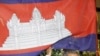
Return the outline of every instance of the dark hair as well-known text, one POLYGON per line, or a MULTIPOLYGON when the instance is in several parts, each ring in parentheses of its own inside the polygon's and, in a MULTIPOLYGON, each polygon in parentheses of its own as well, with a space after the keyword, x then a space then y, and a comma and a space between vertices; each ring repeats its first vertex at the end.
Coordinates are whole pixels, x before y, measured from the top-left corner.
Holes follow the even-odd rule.
POLYGON ((78 51, 74 50, 66 50, 68 51, 64 51, 64 55, 62 56, 66 56, 67 55, 68 56, 68 54, 78 54, 76 55, 80 56, 78 51))

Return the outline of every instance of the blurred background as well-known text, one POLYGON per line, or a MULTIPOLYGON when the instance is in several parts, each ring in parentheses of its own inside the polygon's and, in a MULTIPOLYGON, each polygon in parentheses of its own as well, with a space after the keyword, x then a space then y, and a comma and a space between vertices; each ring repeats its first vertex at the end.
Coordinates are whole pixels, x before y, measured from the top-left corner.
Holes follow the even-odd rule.
POLYGON ((100 56, 100 0, 96 0, 96 6, 97 14, 98 18, 97 16, 98 20, 97 26, 98 25, 97 27, 98 31, 97 29, 98 35, 98 52, 99 56, 100 56))
MULTIPOLYGON (((96 0, 96 6, 98 18, 98 34, 100 34, 100 0, 96 0)), ((100 36, 99 35, 99 37, 100 37, 100 36)))

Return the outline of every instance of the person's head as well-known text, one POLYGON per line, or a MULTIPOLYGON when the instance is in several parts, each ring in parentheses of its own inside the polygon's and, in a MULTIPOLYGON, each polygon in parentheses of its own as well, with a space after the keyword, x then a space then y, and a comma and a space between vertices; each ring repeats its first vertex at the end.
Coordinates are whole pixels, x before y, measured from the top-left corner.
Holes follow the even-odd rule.
POLYGON ((69 50, 63 53, 65 54, 62 56, 80 56, 78 52, 73 50, 69 50))

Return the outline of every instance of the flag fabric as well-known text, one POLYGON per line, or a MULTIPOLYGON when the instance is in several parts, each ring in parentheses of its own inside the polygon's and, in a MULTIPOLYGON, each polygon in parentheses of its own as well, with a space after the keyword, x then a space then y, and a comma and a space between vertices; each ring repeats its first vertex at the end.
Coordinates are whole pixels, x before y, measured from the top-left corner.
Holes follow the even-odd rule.
POLYGON ((70 49, 82 51, 95 51, 96 49, 96 15, 95 4, 95 0, 0 0, 0 56, 38 56, 41 52, 49 47, 51 47, 54 49, 70 49))

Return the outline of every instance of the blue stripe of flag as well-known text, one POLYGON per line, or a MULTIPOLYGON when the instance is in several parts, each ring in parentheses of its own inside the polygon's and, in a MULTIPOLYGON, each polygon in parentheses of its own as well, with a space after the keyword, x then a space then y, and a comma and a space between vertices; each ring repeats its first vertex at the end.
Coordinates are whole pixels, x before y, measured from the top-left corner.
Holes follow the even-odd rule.
POLYGON ((96 34, 90 34, 90 35, 83 37, 76 38, 71 36, 70 36, 59 41, 53 45, 53 48, 56 49, 62 49, 60 48, 67 49, 77 50, 84 51, 96 51, 96 34))
POLYGON ((0 0, 0 3, 5 3, 9 4, 22 3, 39 3, 50 2, 59 1, 57 0, 0 0))

